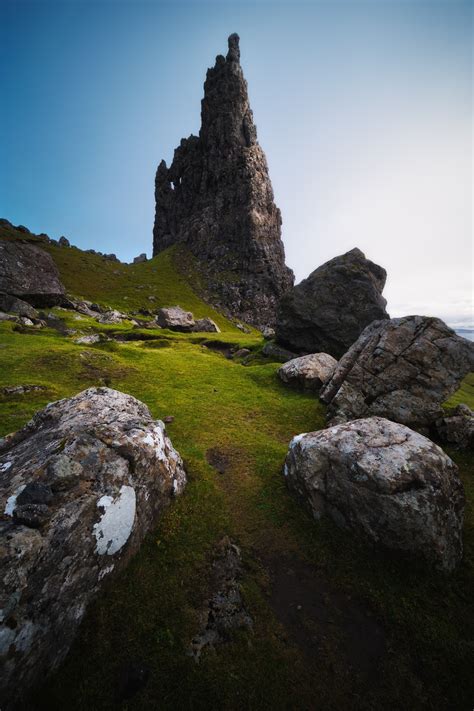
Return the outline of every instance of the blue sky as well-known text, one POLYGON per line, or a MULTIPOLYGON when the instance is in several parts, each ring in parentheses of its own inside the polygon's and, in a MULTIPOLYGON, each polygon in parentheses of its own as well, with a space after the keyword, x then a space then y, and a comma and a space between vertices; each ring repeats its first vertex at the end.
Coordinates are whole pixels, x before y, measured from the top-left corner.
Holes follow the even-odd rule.
POLYGON ((324 261, 357 245, 389 272, 386 292, 390 314, 419 313, 438 315, 454 325, 472 323, 472 6, 471 2, 351 1, 310 2, 261 0, 257 2, 105 1, 30 2, 3 0, 0 6, 1 127, 0 168, 0 215, 56 238, 63 234, 80 247, 115 253, 125 261, 151 248, 154 207, 154 174, 161 157, 169 161, 180 138, 199 131, 202 87, 207 67, 226 49, 226 37, 233 31, 240 33, 242 59, 260 142, 267 155, 276 201, 281 209, 287 261, 299 280, 324 261))

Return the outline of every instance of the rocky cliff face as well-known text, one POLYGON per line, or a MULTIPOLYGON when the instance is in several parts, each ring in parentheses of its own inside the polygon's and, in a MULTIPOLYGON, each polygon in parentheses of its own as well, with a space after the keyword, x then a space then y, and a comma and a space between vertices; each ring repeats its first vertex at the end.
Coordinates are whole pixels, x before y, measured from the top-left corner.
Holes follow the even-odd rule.
POLYGON ((258 326, 274 324, 277 300, 293 285, 293 273, 285 266, 284 249, 281 239, 281 214, 275 204, 265 154, 257 142, 256 129, 248 100, 247 87, 240 64, 239 37, 235 33, 229 37, 228 57, 218 56, 214 68, 207 70, 201 113, 202 124, 199 137, 193 135, 181 141, 170 167, 162 160, 157 170, 155 186, 156 209, 153 250, 154 255, 174 244, 184 244, 199 260, 211 295, 217 304, 238 317, 258 326))

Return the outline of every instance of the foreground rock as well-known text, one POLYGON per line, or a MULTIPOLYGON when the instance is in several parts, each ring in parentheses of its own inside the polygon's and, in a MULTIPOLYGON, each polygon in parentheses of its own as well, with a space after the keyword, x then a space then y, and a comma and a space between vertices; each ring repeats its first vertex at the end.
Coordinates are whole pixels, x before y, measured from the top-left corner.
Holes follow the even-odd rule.
POLYGON ((247 88, 240 63, 239 37, 234 34, 229 37, 229 49, 226 57, 218 55, 215 66, 207 71, 201 110, 201 127, 199 135, 182 139, 169 168, 163 160, 157 169, 155 185, 156 211, 154 230, 153 256, 174 244, 184 244, 194 255, 210 296, 220 308, 256 326, 274 325, 278 298, 293 285, 293 274, 285 265, 284 247, 281 238, 281 214, 275 204, 266 158, 257 140, 257 133, 249 103, 247 88))
POLYGON ((5 515, 1 518, 0 603, 2 614, 0 629, 0 697, 4 704, 13 702, 58 665, 67 653, 89 603, 109 576, 124 567, 169 501, 184 489, 186 478, 181 459, 166 435, 163 423, 153 420, 147 407, 131 396, 106 388, 90 388, 71 398, 52 403, 38 413, 22 430, 0 442, 0 497, 5 515))
POLYGON ((290 360, 278 369, 278 374, 280 378, 284 383, 307 390, 318 392, 325 383, 329 380, 333 373, 337 364, 336 359, 325 353, 316 353, 290 360))
POLYGON ((27 301, 34 306, 40 307, 57 305, 65 302, 65 290, 60 281, 58 270, 49 254, 38 247, 18 241, 0 241, 0 291, 27 301))
POLYGON ((386 300, 381 296, 386 280, 386 270, 365 258, 364 254, 358 249, 353 249, 345 254, 332 259, 312 272, 310 276, 284 295, 279 303, 276 328, 277 341, 291 350, 301 353, 325 352, 339 359, 357 339, 365 327, 373 321, 389 317, 385 310, 386 300))
POLYGON ((201 615, 201 631, 193 638, 189 652, 198 661, 201 654, 206 648, 213 648, 231 640, 233 634, 238 630, 253 629, 253 621, 245 608, 241 593, 240 579, 242 575, 242 569, 240 549, 225 536, 219 543, 212 565, 211 578, 210 582, 212 589, 211 596, 206 602, 201 615))
POLYGON ((462 558, 462 530, 464 510, 464 493, 455 464, 439 447, 423 436, 401 425, 379 417, 373 417, 354 421, 322 431, 301 435, 293 439, 286 459, 285 468, 288 484, 309 506, 316 520, 328 514, 337 525, 354 531, 385 547, 408 552, 425 559, 441 570, 452 571, 462 558))
POLYGON ((334 424, 369 415, 378 415, 401 423, 428 434, 430 428, 436 420, 443 416, 442 403, 457 390, 462 380, 474 367, 474 344, 459 336, 443 322, 437 318, 418 316, 408 316, 402 318, 375 322, 365 329, 357 341, 339 362, 333 376, 321 392, 321 399, 329 405, 328 415, 330 423, 334 424))

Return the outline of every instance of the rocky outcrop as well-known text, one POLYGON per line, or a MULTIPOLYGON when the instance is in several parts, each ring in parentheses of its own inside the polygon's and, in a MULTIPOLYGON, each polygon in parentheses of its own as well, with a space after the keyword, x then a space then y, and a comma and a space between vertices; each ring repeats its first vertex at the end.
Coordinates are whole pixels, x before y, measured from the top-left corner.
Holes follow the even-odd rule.
POLYGON ((290 385, 315 392, 319 392, 322 386, 327 382, 334 372, 337 362, 333 357, 325 353, 316 353, 290 360, 280 367, 278 371, 278 375, 283 382, 290 385))
POLYGON ((333 376, 321 392, 320 397, 328 406, 328 420, 333 424, 371 415, 378 415, 406 425, 427 434, 434 421, 443 416, 441 404, 457 390, 462 380, 474 367, 474 344, 459 336, 442 321, 436 318, 419 316, 408 316, 402 318, 375 322, 366 328, 359 338, 339 362, 333 376))
POLYGON ((382 546, 411 553, 446 571, 452 571, 462 558, 462 530, 464 510, 464 493, 455 464, 439 447, 423 436, 404 426, 379 417, 372 417, 354 421, 317 432, 297 436, 291 442, 285 465, 285 472, 288 484, 308 505, 316 519, 328 515, 338 525, 363 536, 382 546))
POLYGON ((218 56, 214 67, 207 72, 201 111, 200 135, 182 139, 169 169, 163 160, 157 169, 155 186, 156 208, 153 252, 154 256, 173 244, 184 244, 197 258, 211 297, 216 304, 228 312, 257 326, 271 325, 275 322, 276 304, 281 295, 293 285, 293 274, 285 265, 283 244, 281 240, 281 214, 275 204, 265 156, 257 141, 256 130, 248 100, 247 87, 240 64, 239 38, 236 34, 229 36, 229 50, 226 58, 218 56))
POLYGON ((40 248, 20 241, 2 241, 0 243, 0 291, 27 301, 35 307, 50 306, 63 303, 65 299, 65 291, 60 279, 57 268, 49 254, 40 248))
POLYGON ((310 276, 285 294, 279 303, 276 328, 276 340, 286 347, 298 353, 325 352, 339 359, 357 339, 365 327, 375 320, 388 318, 385 308, 386 300, 381 296, 386 280, 386 272, 383 268, 368 260, 362 252, 356 248, 327 262, 312 272, 310 276))
POLYGON ((163 509, 185 486, 186 478, 181 459, 166 434, 163 423, 153 420, 147 407, 131 396, 106 388, 90 388, 71 398, 52 403, 39 413, 19 432, 0 441, 0 500, 2 504, 0 562, 0 667, 0 698, 4 709, 19 701, 18 696, 56 668, 67 652, 89 603, 109 577, 122 568, 135 552, 163 509))
POLYGON ((133 264, 143 263, 147 261, 147 257, 146 253, 141 253, 141 254, 134 258, 133 260, 133 264))

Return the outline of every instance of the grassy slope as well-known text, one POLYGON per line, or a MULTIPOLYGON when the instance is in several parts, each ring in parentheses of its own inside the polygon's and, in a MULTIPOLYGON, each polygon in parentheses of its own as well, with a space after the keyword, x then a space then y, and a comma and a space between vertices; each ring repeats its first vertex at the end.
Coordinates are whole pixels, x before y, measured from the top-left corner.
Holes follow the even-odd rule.
MULTIPOLYGON (((16 429, 49 400, 72 394, 88 386, 105 382, 146 402, 155 417, 175 416, 168 433, 184 458, 190 475, 186 493, 169 509, 125 573, 111 582, 90 611, 65 665, 37 697, 38 708, 51 709, 154 709, 469 708, 474 692, 472 678, 472 587, 474 580, 474 537, 472 456, 452 452, 460 466, 468 499, 465 533, 465 559, 459 570, 449 578, 430 573, 421 566, 367 548, 326 522, 316 525, 286 491, 281 469, 289 439, 296 433, 323 427, 324 409, 314 398, 285 389, 275 378, 276 364, 241 366, 200 345, 200 337, 155 332, 160 341, 81 346, 47 328, 32 335, 15 332, 9 323, 0 324, 0 373, 2 384, 41 383, 50 391, 0 402, 2 433, 16 429), (198 666, 186 654, 187 645, 199 628, 199 608, 206 596, 210 551, 223 534, 228 534, 241 545, 245 564, 244 584, 245 602, 255 621, 253 634, 238 634, 232 643, 205 655, 198 666), (276 618, 269 601, 271 561, 287 561, 309 565, 324 582, 325 604, 334 623, 316 632, 320 652, 307 657, 276 618), (345 656, 347 628, 339 623, 335 598, 343 593, 346 604, 355 599, 385 630, 385 650, 377 672, 349 671, 345 656), (150 670, 150 681, 132 700, 122 703, 116 698, 123 667, 132 660, 145 662, 150 670), (206 463, 206 450, 219 446, 232 464, 223 476, 206 463)), ((136 279, 151 278, 159 306, 176 302, 202 316, 211 312, 177 276, 169 252, 145 265, 119 268, 87 254, 88 268, 83 270, 76 250, 50 248, 70 292, 124 309, 145 306, 147 293, 136 289, 128 270, 133 268, 136 279)), ((257 334, 243 335, 221 317, 216 317, 223 329, 222 339, 253 347, 259 343, 257 334)), ((58 311, 74 328, 112 330, 58 311)), ((474 383, 472 377, 464 386, 467 393, 474 383)))

